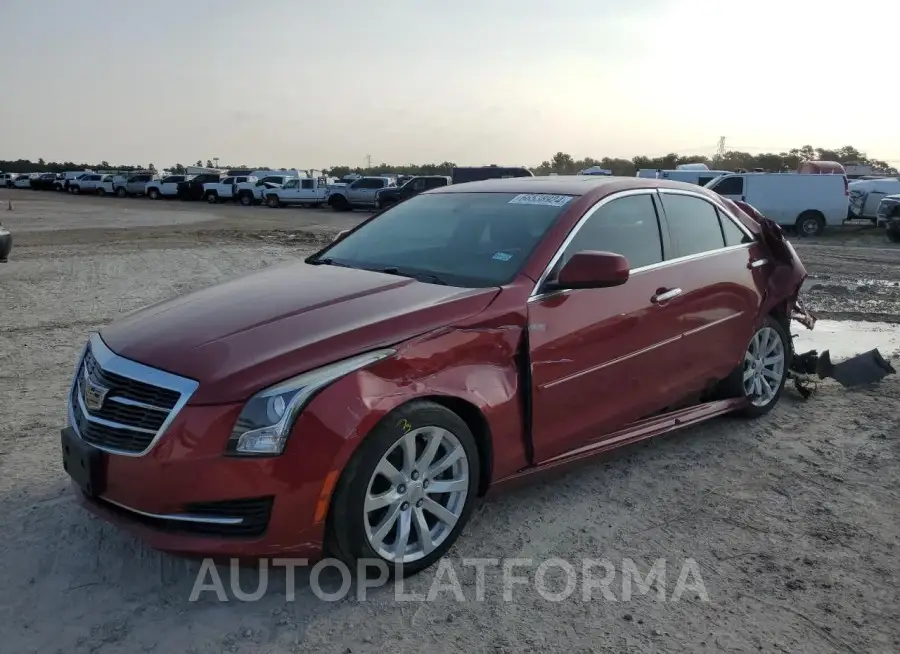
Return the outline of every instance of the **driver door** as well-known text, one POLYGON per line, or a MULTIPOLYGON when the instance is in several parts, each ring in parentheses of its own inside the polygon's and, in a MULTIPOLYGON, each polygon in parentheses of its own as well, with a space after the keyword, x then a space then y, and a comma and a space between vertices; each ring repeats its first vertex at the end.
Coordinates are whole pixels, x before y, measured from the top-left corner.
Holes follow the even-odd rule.
POLYGON ((541 288, 528 302, 528 321, 532 392, 532 416, 535 462, 540 463, 597 440, 633 422, 663 409, 672 401, 673 389, 663 381, 677 377, 682 326, 677 311, 666 298, 666 266, 662 266, 668 247, 668 235, 654 190, 625 192, 603 200, 577 230, 550 275, 551 280, 572 254, 585 250, 609 251, 626 256, 631 267, 630 279, 623 285, 606 288, 566 290, 541 294, 541 288))

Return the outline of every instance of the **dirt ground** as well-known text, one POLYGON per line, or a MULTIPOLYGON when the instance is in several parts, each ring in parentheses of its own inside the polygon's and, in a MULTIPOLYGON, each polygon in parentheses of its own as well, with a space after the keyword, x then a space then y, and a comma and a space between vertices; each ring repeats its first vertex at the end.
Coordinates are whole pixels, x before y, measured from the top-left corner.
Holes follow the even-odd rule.
MULTIPOLYGON (((270 574, 268 592, 257 602, 218 602, 210 592, 188 601, 201 564, 149 550, 129 535, 88 515, 73 502, 58 454, 64 399, 78 352, 88 333, 131 309, 255 269, 301 257, 335 232, 365 217, 319 210, 250 208, 129 199, 82 198, 24 191, 0 191, 0 221, 14 232, 15 246, 9 263, 0 265, 0 402, 5 420, 0 435, 0 589, 0 652, 135 653, 458 651, 483 652, 702 652, 895 652, 900 650, 900 592, 900 380, 895 376, 870 389, 851 392, 825 382, 808 402, 791 390, 772 414, 755 422, 726 418, 621 451, 565 475, 482 503, 450 556, 465 597, 442 591, 433 601, 397 601, 393 589, 372 590, 364 603, 353 595, 333 603, 316 598, 301 572, 294 601, 287 601, 284 575, 270 574), (484 599, 477 598, 475 568, 462 566, 463 558, 531 558, 534 565, 521 571, 532 579, 540 561, 560 557, 581 569, 582 559, 606 559, 620 573, 629 558, 644 575, 660 556, 667 564, 666 602, 651 593, 624 598, 620 581, 613 584, 616 602, 597 593, 584 602, 579 574, 577 592, 559 603, 546 600, 532 584, 516 587, 511 602, 504 599, 499 566, 486 569, 484 599), (690 559, 697 562, 709 601, 692 591, 671 602, 681 565, 690 559)), ((810 307, 826 318, 900 322, 900 250, 872 228, 851 228, 795 244, 812 276, 805 293, 810 307)), ((435 577, 432 570, 405 582, 407 594, 427 595, 435 577)), ((259 574, 246 570, 240 584, 246 593, 255 588, 259 574)), ((559 579, 551 575, 546 585, 559 591, 559 579)))

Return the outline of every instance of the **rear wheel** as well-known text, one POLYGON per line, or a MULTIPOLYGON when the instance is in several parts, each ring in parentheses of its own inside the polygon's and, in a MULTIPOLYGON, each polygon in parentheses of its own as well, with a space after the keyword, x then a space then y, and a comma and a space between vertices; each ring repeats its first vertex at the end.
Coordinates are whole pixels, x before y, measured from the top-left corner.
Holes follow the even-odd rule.
POLYGON ((735 369, 723 385, 726 397, 742 397, 748 400, 748 405, 740 412, 747 417, 757 417, 768 413, 778 402, 787 378, 790 362, 790 341, 782 324, 771 316, 766 316, 754 333, 745 351, 741 365, 735 369))
POLYGON ((70 188, 72 193, 76 195, 80 194, 81 191, 79 186, 73 186, 71 187, 70 188))
POLYGON ((253 201, 252 195, 248 192, 242 192, 239 197, 240 204, 244 206, 250 206, 253 201))
POLYGON ((888 228, 887 233, 888 239, 892 242, 896 243, 900 243, 900 228, 888 228))
POLYGON ((152 200, 156 200, 159 199, 160 195, 159 190, 155 188, 151 188, 147 193, 148 197, 152 200))
POLYGON ((211 204, 215 204, 218 203, 219 199, 216 193, 212 192, 208 192, 210 193, 207 193, 206 198, 207 202, 211 204))
POLYGON ((416 401, 402 407, 385 417, 364 440, 341 475, 329 512, 328 535, 330 549, 354 571, 361 560, 375 560, 386 564, 392 575, 400 565, 404 576, 423 570, 441 558, 457 539, 470 516, 478 490, 479 474, 479 455, 475 437, 458 414, 432 402, 416 401))
POLYGON ((806 211, 801 213, 796 222, 797 233, 801 236, 818 236, 823 233, 825 226, 825 221, 823 215, 817 211, 806 211))
POLYGON ((126 197, 127 196, 127 192, 125 188, 124 187, 121 187, 117 188, 116 193, 117 197, 122 198, 126 197))
POLYGON ((337 195, 331 197, 328 202, 332 209, 337 212, 344 211, 348 210, 350 207, 349 203, 345 197, 341 195, 337 195))
POLYGON ((105 189, 101 188, 97 188, 95 192, 97 196, 104 196, 105 194, 105 189))

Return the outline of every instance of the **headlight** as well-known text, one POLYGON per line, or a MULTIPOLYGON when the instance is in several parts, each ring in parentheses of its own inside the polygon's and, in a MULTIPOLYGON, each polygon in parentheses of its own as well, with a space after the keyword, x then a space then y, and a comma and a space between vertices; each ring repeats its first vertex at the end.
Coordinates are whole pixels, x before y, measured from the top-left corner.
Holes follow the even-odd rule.
POLYGON ((345 375, 395 354, 394 349, 383 349, 367 353, 313 370, 261 391, 248 400, 236 422, 227 446, 227 452, 234 455, 255 456, 272 456, 281 454, 298 414, 319 391, 345 375))

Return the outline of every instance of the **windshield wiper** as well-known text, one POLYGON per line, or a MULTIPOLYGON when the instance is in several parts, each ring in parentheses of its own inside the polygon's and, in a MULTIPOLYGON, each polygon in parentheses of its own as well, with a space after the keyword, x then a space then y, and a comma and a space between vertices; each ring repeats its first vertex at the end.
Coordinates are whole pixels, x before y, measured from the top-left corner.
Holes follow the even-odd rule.
POLYGON ((413 278, 423 281, 427 281, 434 284, 441 285, 448 285, 447 282, 436 275, 429 273, 422 273, 404 272, 396 267, 385 267, 381 272, 389 274, 413 278))
POLYGON ((356 268, 358 267, 347 264, 341 263, 335 261, 330 257, 324 257, 326 258, 317 259, 307 262, 311 265, 330 265, 348 268, 356 268))

